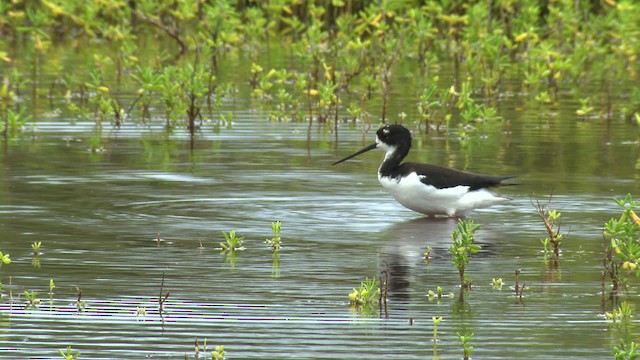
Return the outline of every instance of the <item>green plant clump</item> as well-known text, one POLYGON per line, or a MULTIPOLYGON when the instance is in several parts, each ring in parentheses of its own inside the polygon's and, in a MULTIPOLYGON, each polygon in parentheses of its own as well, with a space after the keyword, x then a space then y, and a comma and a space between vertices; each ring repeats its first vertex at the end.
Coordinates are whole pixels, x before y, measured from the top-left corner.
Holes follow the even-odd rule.
POLYGON ((224 345, 217 345, 216 347, 215 345, 214 351, 211 352, 211 356, 213 360, 222 360, 225 358, 225 354, 224 345))
POLYGON ((604 235, 608 242, 608 246, 603 263, 605 268, 612 282, 614 292, 626 288, 631 274, 640 275, 640 270, 637 265, 640 261, 640 219, 634 211, 640 204, 632 199, 631 194, 627 194, 624 199, 613 199, 623 210, 622 214, 619 219, 613 218, 604 224, 604 235))
POLYGON ((279 221, 275 221, 277 222, 272 222, 271 226, 272 228, 273 237, 265 240, 265 243, 275 252, 279 250, 281 245, 281 239, 280 235, 281 229, 281 222, 279 221))
POLYGON ((220 245, 223 252, 232 252, 244 250, 243 241, 244 237, 238 237, 234 229, 227 234, 226 232, 222 231, 222 233, 225 238, 226 242, 221 242, 220 245))
POLYGON ((353 288, 353 291, 348 296, 351 306, 358 307, 366 305, 370 305, 374 303, 378 300, 381 292, 380 287, 380 280, 376 277, 372 277, 371 279, 367 277, 364 281, 360 283, 359 289, 353 288))
POLYGON ((473 351, 473 347, 470 343, 471 339, 472 338, 474 334, 473 333, 469 334, 465 334, 457 333, 458 336, 460 341, 463 348, 463 359, 466 360, 470 358, 471 354, 473 351))
POLYGON ((29 292, 25 290, 23 294, 27 300, 25 307, 27 310, 32 309, 37 309, 41 301, 37 297, 37 292, 35 291, 29 292))
POLYGON ((606 318, 614 322, 618 321, 626 323, 631 321, 631 319, 633 316, 633 309, 630 303, 623 301, 618 308, 613 310, 612 312, 606 312, 605 315, 606 318))
POLYGON ((10 254, 3 254, 1 250, 0 252, 0 266, 4 264, 7 265, 11 263, 10 254))
POLYGON ((60 355, 66 360, 73 360, 79 358, 80 354, 79 352, 77 353, 73 353, 71 349, 71 346, 67 346, 66 352, 61 349, 58 350, 60 355))
POLYGON ((482 248, 478 245, 473 244, 475 231, 479 229, 480 225, 474 224, 473 220, 465 220, 459 219, 457 225, 457 229, 452 232, 453 243, 448 247, 451 255, 451 261, 458 271, 460 279, 461 285, 464 288, 470 287, 472 282, 469 276, 465 274, 465 270, 471 258, 471 255, 476 253, 482 248))
POLYGON ((614 359, 617 360, 631 360, 640 358, 640 345, 632 341, 628 345, 624 340, 620 340, 619 345, 613 347, 614 359))

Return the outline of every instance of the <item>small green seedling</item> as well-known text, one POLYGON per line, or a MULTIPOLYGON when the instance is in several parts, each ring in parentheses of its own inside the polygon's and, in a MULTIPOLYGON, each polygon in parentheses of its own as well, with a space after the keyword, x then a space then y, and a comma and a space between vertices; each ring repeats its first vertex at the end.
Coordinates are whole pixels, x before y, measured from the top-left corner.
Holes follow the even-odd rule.
POLYGON ((350 305, 357 307, 365 305, 374 303, 379 297, 381 292, 380 287, 380 282, 378 278, 374 277, 370 279, 367 277, 364 281, 360 283, 359 289, 353 288, 353 292, 348 295, 350 301, 350 305))
POLYGON ((465 334, 457 333, 458 336, 463 348, 463 359, 467 360, 471 357, 470 356, 473 351, 473 346, 471 346, 470 341, 472 337, 474 334, 473 333, 469 334, 465 334))
POLYGON ((3 254, 0 250, 0 267, 2 264, 6 264, 7 265, 11 263, 10 254, 3 254))
POLYGON ((441 315, 440 317, 432 316, 433 326, 433 359, 439 359, 437 347, 438 337, 438 326, 442 321, 443 317, 441 315))
POLYGON ((40 299, 37 298, 37 292, 35 291, 29 292, 25 290, 24 293, 23 293, 27 300, 25 307, 27 310, 32 309, 37 309, 40 303, 40 299))
POLYGON ((580 108, 576 111, 576 115, 580 117, 584 117, 588 116, 591 112, 595 110, 595 109, 591 104, 591 100, 588 96, 587 98, 579 99, 580 104, 581 104, 580 108))
POLYGON ((55 287, 55 284, 53 279, 51 277, 49 285, 50 292, 49 290, 50 300, 50 306, 52 305, 53 299, 53 291, 55 287))
POLYGON ((436 296, 436 294, 438 298, 442 298, 443 294, 443 290, 441 286, 437 286, 436 291, 430 290, 428 291, 428 295, 430 299, 436 296))
POLYGON ((231 252, 244 250, 243 241, 244 237, 240 237, 236 236, 235 230, 231 230, 228 235, 226 232, 222 231, 222 233, 225 237, 226 243, 220 243, 223 252, 231 252))
POLYGON ((434 299, 440 300, 444 297, 453 298, 455 297, 455 294, 451 293, 449 293, 445 295, 441 286, 437 286, 435 293, 433 290, 428 290, 428 294, 427 295, 430 302, 434 299))
POLYGON ((272 226, 273 237, 265 240, 266 244, 271 247, 272 251, 276 252, 280 249, 281 243, 281 239, 280 235, 281 229, 281 222, 279 221, 275 221, 277 222, 272 222, 271 228, 272 226))
POLYGON ((503 278, 492 278, 492 288, 496 290, 501 290, 504 283, 502 279, 503 278))
POLYGON ((616 360, 631 360, 640 358, 640 345, 632 341, 629 345, 622 339, 621 339, 618 346, 613 346, 614 358, 616 360))
POLYGON ((37 242, 33 242, 31 245, 31 246, 33 250, 33 255, 35 256, 39 256, 40 254, 40 249, 42 244, 43 243, 39 241, 37 242))
POLYGON ((72 360, 77 359, 80 355, 80 353, 72 353, 71 346, 67 346, 66 352, 61 349, 59 349, 59 354, 66 360, 72 360))
POLYGON ((428 263, 431 259, 432 246, 427 246, 427 248, 424 254, 423 255, 424 260, 428 263))
POLYGON ((548 234, 548 237, 541 241, 545 257, 557 262, 559 259, 561 246, 565 236, 560 233, 560 222, 561 213, 555 210, 549 210, 544 206, 537 202, 534 205, 538 214, 542 221, 548 234))
POLYGON ((438 338, 437 333, 438 335, 437 328, 438 330, 438 326, 442 321, 443 317, 441 315, 440 317, 432 316, 433 326, 433 336, 434 350, 435 353, 436 349, 436 345, 438 338))
POLYGON ((625 322, 629 322, 633 316, 633 309, 630 303, 623 301, 617 309, 615 309, 611 312, 605 312, 605 316, 608 320, 612 320, 614 322, 618 321, 625 322))
POLYGON ((225 357, 225 353, 224 346, 222 345, 217 345, 216 347, 215 345, 214 351, 211 352, 211 356, 213 360, 223 360, 225 357))
POLYGON ((449 248, 451 255, 451 262, 458 270, 462 287, 467 288, 471 286, 471 280, 465 273, 465 269, 469 262, 472 254, 477 253, 481 247, 473 244, 475 231, 479 229, 480 225, 474 224, 473 220, 465 220, 459 219, 457 229, 452 232, 453 243, 449 248))

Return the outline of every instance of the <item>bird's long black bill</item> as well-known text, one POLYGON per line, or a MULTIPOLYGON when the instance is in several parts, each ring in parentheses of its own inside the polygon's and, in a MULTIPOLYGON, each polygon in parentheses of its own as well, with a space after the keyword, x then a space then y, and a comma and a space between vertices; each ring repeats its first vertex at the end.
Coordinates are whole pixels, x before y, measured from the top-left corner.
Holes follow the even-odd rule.
POLYGON ((350 159, 368 151, 375 149, 377 147, 377 143, 374 143, 362 149, 357 152, 342 159, 338 161, 333 163, 332 165, 335 165, 350 159))

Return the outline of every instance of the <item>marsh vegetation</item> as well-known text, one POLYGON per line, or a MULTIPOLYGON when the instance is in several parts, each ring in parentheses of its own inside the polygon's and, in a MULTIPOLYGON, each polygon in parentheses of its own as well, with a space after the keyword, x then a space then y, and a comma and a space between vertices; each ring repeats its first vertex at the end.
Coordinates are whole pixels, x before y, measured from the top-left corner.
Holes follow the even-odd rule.
POLYGON ((70 0, 30 2, 17 0, 0 3, 0 125, 2 137, 0 251, 0 345, 11 358, 31 356, 75 358, 112 356, 137 357, 253 358, 322 356, 347 358, 506 357, 505 347, 517 348, 523 358, 632 358, 637 355, 638 328, 634 320, 640 257, 638 190, 640 6, 633 1, 308 1, 189 1, 89 2, 70 0), (487 173, 519 175, 520 186, 503 189, 513 202, 473 214, 473 222, 418 219, 381 194, 375 176, 379 158, 371 156, 342 169, 329 168, 339 148, 369 143, 380 123, 404 123, 415 137, 412 155, 420 161, 487 173), (308 349, 293 348, 290 343, 308 343, 308 349))

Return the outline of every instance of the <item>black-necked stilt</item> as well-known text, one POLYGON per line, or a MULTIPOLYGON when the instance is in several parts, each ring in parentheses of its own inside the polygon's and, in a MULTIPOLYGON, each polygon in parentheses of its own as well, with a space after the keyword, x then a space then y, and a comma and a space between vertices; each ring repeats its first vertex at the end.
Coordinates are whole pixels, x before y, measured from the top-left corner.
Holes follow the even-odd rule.
POLYGON ((442 215, 464 217, 471 210, 487 207, 505 202, 510 198, 495 195, 487 188, 501 186, 503 181, 514 176, 491 176, 475 174, 435 165, 407 162, 401 163, 408 153, 411 147, 411 135, 408 129, 400 125, 383 125, 377 132, 376 142, 332 164, 335 165, 368 151, 377 148, 385 151, 385 157, 378 171, 378 178, 383 187, 401 204, 409 209, 429 216, 442 215))

